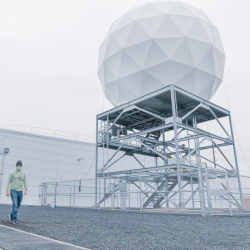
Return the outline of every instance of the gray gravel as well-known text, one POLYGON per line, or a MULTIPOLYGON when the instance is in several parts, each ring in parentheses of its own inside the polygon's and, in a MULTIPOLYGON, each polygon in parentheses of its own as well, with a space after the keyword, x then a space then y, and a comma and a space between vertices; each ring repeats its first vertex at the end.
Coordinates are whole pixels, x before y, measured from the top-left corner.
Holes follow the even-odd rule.
MULTIPOLYGON (((235 217, 225 216, 202 217, 199 215, 178 215, 156 214, 148 214, 130 213, 121 211, 109 211, 74 208, 51 208, 31 207, 22 207, 20 221, 15 227, 28 231, 89 248, 96 249, 173 249, 250 249, 250 216, 235 217)), ((2 205, 0 208, 0 219, 1 223, 5 224, 9 208, 10 207, 2 205)))

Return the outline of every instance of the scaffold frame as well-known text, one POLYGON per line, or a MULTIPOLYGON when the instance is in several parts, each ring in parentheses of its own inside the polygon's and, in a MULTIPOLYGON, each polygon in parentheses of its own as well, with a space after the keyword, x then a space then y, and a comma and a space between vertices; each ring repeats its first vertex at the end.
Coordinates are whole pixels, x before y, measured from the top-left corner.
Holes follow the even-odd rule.
POLYGON ((241 209, 243 204, 239 170, 230 111, 174 85, 169 85, 163 88, 119 106, 115 107, 96 116, 96 173, 95 202, 97 207, 110 206, 109 200, 115 193, 120 192, 126 208, 126 185, 130 185, 143 195, 143 208, 172 208, 181 209, 185 208, 198 209, 203 213, 207 213, 215 208, 213 197, 223 198, 229 209, 241 209), (122 168, 118 163, 125 157, 133 159, 135 164, 122 168), (154 160, 154 164, 148 167, 144 164, 140 157, 147 157, 154 160))

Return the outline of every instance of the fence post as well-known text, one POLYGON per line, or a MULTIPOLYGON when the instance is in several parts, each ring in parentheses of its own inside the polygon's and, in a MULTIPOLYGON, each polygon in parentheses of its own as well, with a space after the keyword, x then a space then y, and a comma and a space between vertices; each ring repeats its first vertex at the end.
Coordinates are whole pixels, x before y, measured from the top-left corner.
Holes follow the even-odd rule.
POLYGON ((74 182, 74 184, 73 188, 74 186, 73 191, 73 207, 75 207, 75 203, 76 193, 76 187, 74 182))
POLYGON ((56 206, 57 200, 57 187, 58 183, 56 182, 55 186, 54 197, 54 206, 56 209, 57 204, 56 206))
MULTIPOLYGON (((228 195, 230 192, 230 188, 228 176, 228 174, 225 170, 226 184, 228 195)), ((228 202, 230 215, 232 216, 233 215, 232 212, 232 205, 230 201, 230 199, 231 199, 229 195, 227 196, 229 196, 228 200, 229 198, 228 202)))
POLYGON ((47 205, 48 196, 48 192, 47 189, 48 191, 47 183, 45 183, 44 186, 44 205, 47 205))

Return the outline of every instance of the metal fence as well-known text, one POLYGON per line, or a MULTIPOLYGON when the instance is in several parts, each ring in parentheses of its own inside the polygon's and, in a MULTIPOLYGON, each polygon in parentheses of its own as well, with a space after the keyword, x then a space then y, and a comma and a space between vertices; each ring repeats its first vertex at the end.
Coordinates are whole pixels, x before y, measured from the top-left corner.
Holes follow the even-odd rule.
POLYGON ((49 206, 54 207, 58 206, 75 207, 92 207, 95 203, 95 187, 94 183, 95 183, 94 179, 81 179, 77 180, 57 182, 48 182, 40 184, 39 197, 42 206, 49 206))
MULTIPOLYGON (((95 207, 95 179, 81 179, 77 180, 58 182, 49 182, 40 184, 39 197, 42 206, 46 206, 55 207, 59 206, 68 207, 95 207)), ((98 192, 99 198, 107 196, 101 207, 120 208, 135 208, 142 209, 146 201, 147 197, 144 193, 140 192, 134 185, 119 185, 119 180, 116 182, 112 182, 106 183, 106 190, 103 189, 98 192)), ((233 180, 230 180, 230 185, 231 189, 230 193, 222 188, 218 189, 212 182, 210 183, 211 187, 210 192, 212 204, 212 208, 219 209, 227 209, 231 210, 237 207, 232 200, 230 201, 226 199, 234 199, 230 197, 238 199, 239 193, 234 192, 233 185, 234 185, 233 180)), ((198 192, 191 198, 192 191, 186 188, 183 192, 184 197, 187 202, 184 205, 185 208, 198 209, 200 205, 200 199, 198 196, 198 192)), ((245 207, 250 208, 250 178, 246 176, 241 176, 243 193, 243 199, 245 207)), ((169 207, 173 208, 177 207, 178 201, 177 197, 169 199, 169 203, 162 203, 162 207, 169 207)), ((157 194, 160 196, 165 195, 164 191, 157 194)), ((193 188, 198 188, 194 186, 193 188)))

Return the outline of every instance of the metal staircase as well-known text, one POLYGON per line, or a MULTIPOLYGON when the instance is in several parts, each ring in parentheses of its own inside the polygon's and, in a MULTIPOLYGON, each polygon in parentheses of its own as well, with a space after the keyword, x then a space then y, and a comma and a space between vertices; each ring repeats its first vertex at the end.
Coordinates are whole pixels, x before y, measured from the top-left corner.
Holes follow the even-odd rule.
MULTIPOLYGON (((166 192, 162 192, 163 188, 166 187, 167 180, 165 178, 153 193, 152 193, 144 203, 143 206, 143 208, 148 208, 151 204, 153 208, 157 208, 161 207, 161 203, 165 198, 166 192)), ((172 190, 173 190, 176 185, 177 185, 177 181, 172 182, 168 181, 167 191, 168 193, 172 190)))

